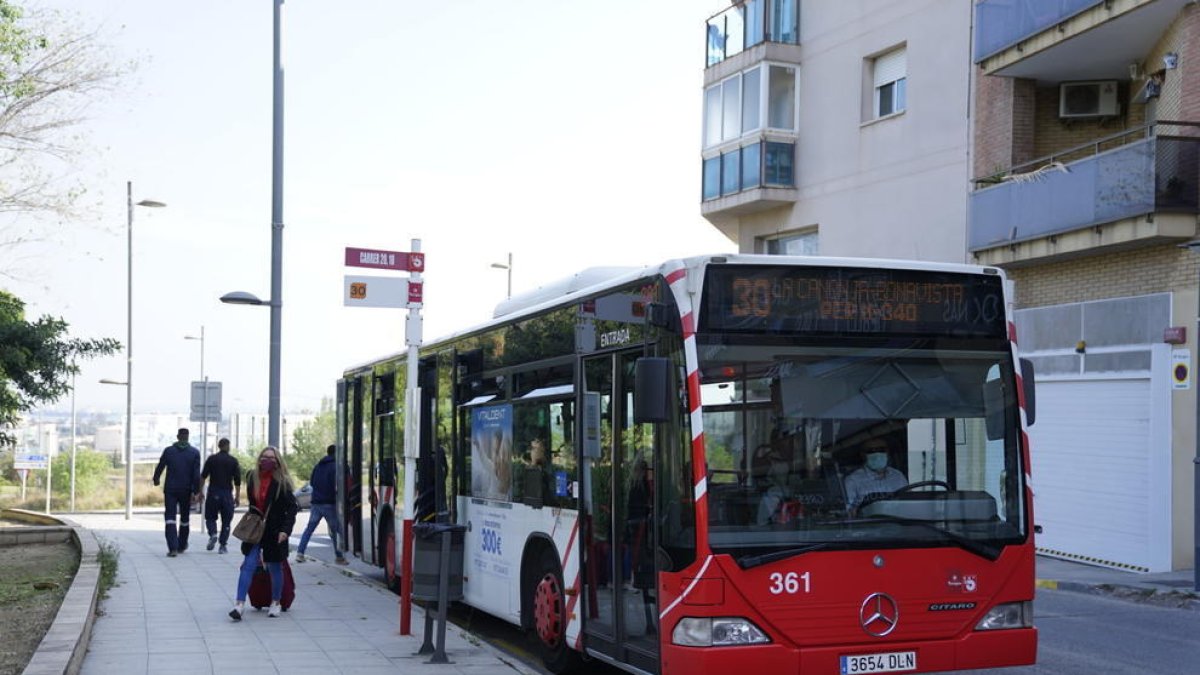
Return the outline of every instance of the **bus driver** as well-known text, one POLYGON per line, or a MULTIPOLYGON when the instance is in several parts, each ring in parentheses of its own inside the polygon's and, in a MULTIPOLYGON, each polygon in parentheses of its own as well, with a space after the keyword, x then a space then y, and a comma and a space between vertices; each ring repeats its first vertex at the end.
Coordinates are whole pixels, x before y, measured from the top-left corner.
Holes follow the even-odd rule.
POLYGON ((879 437, 869 439, 862 444, 863 465, 845 478, 845 487, 847 506, 852 515, 857 515, 859 507, 868 499, 890 494, 908 485, 905 475, 889 465, 890 446, 885 438, 879 437))

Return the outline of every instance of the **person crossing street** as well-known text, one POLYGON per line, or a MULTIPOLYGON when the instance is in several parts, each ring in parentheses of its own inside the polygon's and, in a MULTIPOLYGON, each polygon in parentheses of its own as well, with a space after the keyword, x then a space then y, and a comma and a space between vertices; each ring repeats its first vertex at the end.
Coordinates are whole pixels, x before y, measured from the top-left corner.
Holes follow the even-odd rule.
POLYGON ((164 509, 165 535, 168 548, 168 557, 174 557, 188 549, 190 506, 200 495, 200 452, 188 442, 190 431, 186 428, 180 428, 177 434, 177 442, 163 450, 151 480, 156 487, 165 469, 166 475, 164 487, 164 509), (179 513, 178 526, 176 515, 177 509, 179 513))

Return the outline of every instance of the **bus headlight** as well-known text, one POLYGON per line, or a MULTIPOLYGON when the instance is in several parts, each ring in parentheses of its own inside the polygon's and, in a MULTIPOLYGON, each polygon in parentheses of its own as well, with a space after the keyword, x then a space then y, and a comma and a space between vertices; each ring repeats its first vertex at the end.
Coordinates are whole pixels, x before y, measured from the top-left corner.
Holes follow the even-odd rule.
POLYGON ((747 645, 769 643, 770 640, 763 631, 747 619, 737 617, 699 618, 688 617, 681 619, 673 630, 672 642, 677 645, 699 647, 747 645))
POLYGON ((992 608, 976 625, 976 630, 994 630, 1020 628, 1030 628, 1033 624, 1032 601, 1020 602, 1002 604, 992 608))

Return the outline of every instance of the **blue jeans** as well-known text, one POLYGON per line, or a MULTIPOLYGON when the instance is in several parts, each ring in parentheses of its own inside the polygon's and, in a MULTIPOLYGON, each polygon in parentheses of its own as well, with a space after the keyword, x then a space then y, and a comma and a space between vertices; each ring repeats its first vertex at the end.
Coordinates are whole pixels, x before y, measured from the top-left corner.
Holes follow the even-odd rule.
MULTIPOLYGON (((246 555, 240 569, 236 598, 238 602, 244 602, 247 596, 255 573, 259 565, 260 559, 261 546, 256 543, 246 555)), ((264 564, 270 575, 271 581, 271 594, 273 602, 278 602, 282 596, 284 579, 281 562, 265 562, 264 564)))
POLYGON ((205 521, 207 528, 207 533, 212 536, 217 534, 217 519, 219 514, 221 522, 219 542, 223 547, 227 544, 230 532, 230 525, 234 512, 232 488, 210 488, 205 502, 205 521))
POLYGON ((322 519, 324 519, 328 528, 336 558, 342 558, 343 554, 338 545, 340 534, 336 513, 335 504, 315 504, 310 505, 310 519, 303 533, 297 548, 297 554, 304 554, 311 536, 322 519))

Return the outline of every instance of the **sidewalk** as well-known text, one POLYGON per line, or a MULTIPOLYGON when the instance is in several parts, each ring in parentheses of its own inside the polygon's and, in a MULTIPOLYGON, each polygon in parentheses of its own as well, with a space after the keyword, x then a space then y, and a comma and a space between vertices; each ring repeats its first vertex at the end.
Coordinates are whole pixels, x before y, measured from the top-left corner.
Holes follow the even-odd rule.
POLYGON ((1036 562, 1037 586, 1041 588, 1110 595, 1128 600, 1200 611, 1200 594, 1195 593, 1194 570, 1186 570, 1149 574, 1118 570, 1039 555, 1036 562))
POLYGON ((121 549, 117 584, 100 604, 103 613, 96 621, 81 672, 85 675, 169 673, 178 675, 246 670, 258 674, 269 673, 329 675, 336 673, 436 673, 449 674, 536 673, 533 669, 502 653, 451 624, 446 627, 446 651, 452 664, 428 665, 429 656, 413 656, 422 643, 423 614, 414 606, 412 636, 398 635, 398 597, 378 585, 336 566, 317 561, 292 566, 297 588, 294 606, 277 619, 248 607, 243 622, 235 623, 226 615, 233 604, 240 558, 236 540, 231 542, 229 555, 206 551, 207 536, 192 517, 193 534, 188 551, 176 558, 167 558, 160 514, 137 514, 128 522, 121 514, 75 515, 73 519, 121 549))

